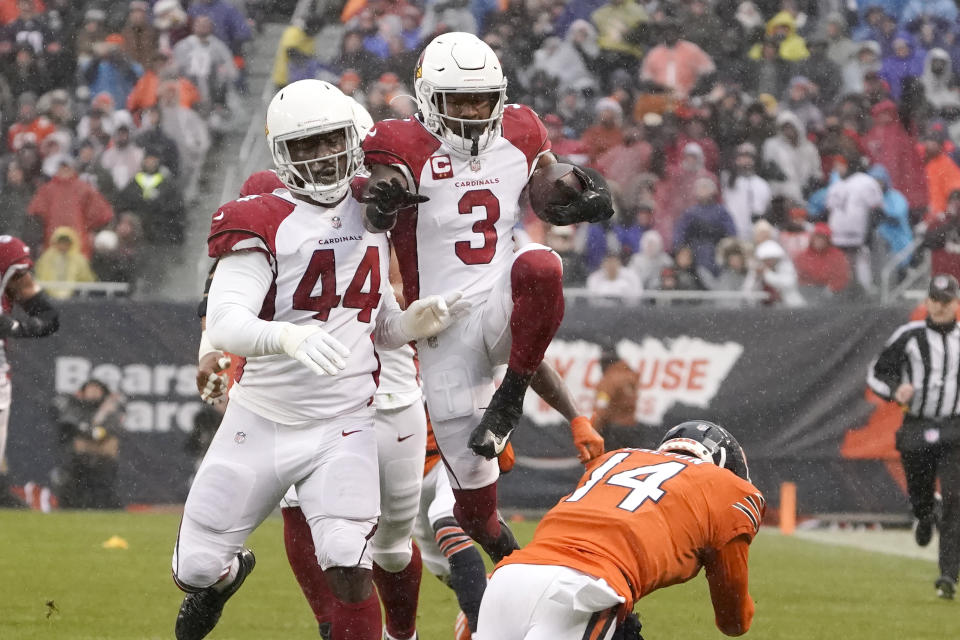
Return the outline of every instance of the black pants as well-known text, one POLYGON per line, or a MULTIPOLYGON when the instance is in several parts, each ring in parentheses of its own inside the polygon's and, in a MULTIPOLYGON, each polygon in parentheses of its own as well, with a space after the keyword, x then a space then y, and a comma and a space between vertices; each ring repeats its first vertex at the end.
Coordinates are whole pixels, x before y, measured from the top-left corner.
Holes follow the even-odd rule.
POLYGON ((939 528, 940 534, 939 562, 941 574, 956 581, 960 572, 960 432, 960 425, 948 424, 940 426, 936 423, 907 417, 897 435, 896 442, 905 471, 908 493, 914 516, 919 519, 929 516, 934 508, 935 481, 939 476, 943 503, 943 512, 939 528), (938 430, 934 442, 934 433, 934 429, 938 430))

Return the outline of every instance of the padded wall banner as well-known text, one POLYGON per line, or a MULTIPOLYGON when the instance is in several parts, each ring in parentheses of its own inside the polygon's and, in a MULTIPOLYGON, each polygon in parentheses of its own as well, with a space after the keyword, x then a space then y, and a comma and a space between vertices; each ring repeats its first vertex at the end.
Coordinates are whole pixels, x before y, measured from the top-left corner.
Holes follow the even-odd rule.
MULTIPOLYGON (((899 416, 895 408, 867 397, 865 383, 866 367, 895 328, 906 320, 909 309, 885 307, 834 307, 793 310, 763 309, 718 309, 692 305, 626 307, 569 303, 564 322, 547 355, 575 395, 582 412, 590 414, 600 370, 598 359, 602 344, 614 345, 622 358, 639 372, 641 388, 636 421, 650 429, 648 441, 656 441, 666 427, 686 419, 703 418, 724 424, 739 438, 747 453, 756 483, 776 503, 776 489, 784 479, 798 482, 800 511, 897 511, 904 508, 892 444, 899 416)), ((14 389, 8 457, 14 483, 32 480, 45 485, 60 456, 50 402, 56 393, 73 393, 87 377, 98 377, 123 393, 127 400, 126 430, 121 445, 121 492, 127 502, 174 503, 184 499, 194 464, 183 449, 200 405, 193 383, 199 329, 193 306, 125 301, 85 301, 62 304, 62 331, 47 340, 9 340, 14 389)), ((501 482, 502 502, 507 506, 545 508, 570 489, 580 474, 566 424, 531 392, 527 399, 524 423, 514 437, 519 457, 517 469, 501 482)))

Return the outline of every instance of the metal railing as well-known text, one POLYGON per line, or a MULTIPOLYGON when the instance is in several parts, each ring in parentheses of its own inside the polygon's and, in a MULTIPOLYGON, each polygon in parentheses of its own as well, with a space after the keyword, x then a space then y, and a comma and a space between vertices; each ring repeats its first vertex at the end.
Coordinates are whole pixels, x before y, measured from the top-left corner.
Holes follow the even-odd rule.
POLYGON ((619 295, 602 294, 585 288, 564 288, 564 297, 569 301, 586 300, 615 300, 633 304, 639 304, 644 301, 685 301, 736 302, 753 303, 765 301, 770 297, 766 291, 728 291, 710 290, 702 291, 680 290, 657 290, 643 291, 639 293, 619 295))
POLYGON ((896 283, 893 282, 893 275, 900 270, 901 264, 917 251, 923 243, 924 236, 919 234, 908 246, 891 256, 883 266, 880 275, 880 302, 886 304, 901 298, 913 298, 917 290, 922 289, 925 293, 925 281, 929 279, 931 268, 930 251, 925 251, 920 264, 908 267, 903 279, 896 283))
POLYGON ((130 289, 130 284, 121 282, 80 282, 58 281, 39 281, 38 284, 45 289, 50 289, 71 290, 76 294, 82 297, 93 295, 102 295, 110 297, 128 296, 130 289))

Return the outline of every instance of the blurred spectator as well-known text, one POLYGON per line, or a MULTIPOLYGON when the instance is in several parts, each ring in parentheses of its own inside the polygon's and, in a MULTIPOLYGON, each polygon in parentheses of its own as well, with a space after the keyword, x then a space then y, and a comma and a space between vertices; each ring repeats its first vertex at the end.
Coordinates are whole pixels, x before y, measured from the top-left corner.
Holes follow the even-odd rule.
POLYGON ((586 282, 587 289, 596 295, 617 297, 638 295, 643 292, 642 285, 631 271, 623 267, 620 258, 619 252, 610 252, 604 259, 600 268, 589 275, 586 282))
POLYGON ((831 244, 831 231, 829 225, 825 223, 817 223, 814 227, 808 248, 795 258, 795 265, 800 286, 818 289, 827 289, 832 294, 837 294, 845 290, 850 282, 850 274, 849 263, 844 252, 831 244))
POLYGON ((842 79, 840 66, 833 61, 828 54, 829 43, 825 37, 813 37, 809 43, 810 56, 799 64, 798 69, 800 76, 805 77, 812 83, 812 91, 814 102, 820 106, 832 104, 840 92, 842 79))
MULTIPOLYGON (((20 9, 19 7, 21 0, 0 0, 0 24, 7 25, 17 19, 20 15, 20 9)), ((43 12, 44 8, 42 0, 32 0, 33 8, 34 12, 39 13, 43 12)))
MULTIPOLYGON (((948 140, 948 135, 941 122, 930 126, 923 140, 923 146, 925 157, 925 169, 928 192, 928 219, 940 213, 945 210, 948 196, 955 190, 960 188, 960 169, 945 149, 945 144, 948 140)), ((935 273, 944 271, 938 269, 935 273)))
POLYGON ((114 189, 118 192, 123 190, 129 183, 141 165, 144 155, 144 149, 132 143, 132 123, 128 114, 124 113, 124 118, 118 119, 110 145, 100 156, 100 163, 103 168, 110 172, 113 182, 114 189))
POLYGON ((681 163, 668 168, 665 178, 658 183, 656 190, 656 203, 654 225, 664 239, 673 247, 674 229, 676 222, 687 208, 697 203, 694 186, 698 178, 709 178, 716 181, 715 176, 704 168, 704 158, 702 149, 697 143, 688 143, 683 148, 681 163))
POLYGON ((125 105, 129 94, 143 72, 141 65, 129 59, 123 49, 124 41, 123 37, 118 34, 110 34, 103 42, 95 44, 93 58, 82 68, 83 80, 93 96, 102 92, 110 95, 114 105, 125 105))
POLYGON ((664 268, 672 268, 674 263, 672 258, 665 252, 662 238, 656 230, 651 229, 643 233, 640 240, 640 251, 632 256, 629 263, 629 267, 635 274, 644 289, 657 289, 660 281, 660 275, 664 268))
POLYGON ((597 384, 592 419, 593 425, 604 438, 605 446, 611 450, 624 447, 655 447, 657 442, 654 436, 655 431, 638 424, 636 419, 637 405, 640 389, 640 381, 638 373, 619 357, 614 346, 608 345, 602 348, 599 363, 602 375, 597 384))
POLYGON ((890 173, 890 182, 906 197, 910 209, 920 211, 927 206, 928 188, 922 160, 918 154, 913 152, 917 145, 917 140, 905 130, 899 119, 896 104, 888 99, 872 106, 871 113, 873 125, 863 138, 863 142, 872 162, 886 168, 890 173))
POLYGON ((342 42, 342 48, 339 57, 340 68, 344 70, 351 69, 361 77, 361 86, 364 86, 377 75, 380 64, 378 60, 363 48, 363 35, 356 31, 347 31, 344 36, 342 42))
POLYGON ((828 222, 833 243, 846 254, 851 268, 861 286, 868 292, 873 290, 870 256, 870 232, 875 221, 882 216, 883 193, 878 182, 864 172, 859 156, 837 158, 834 167, 842 179, 829 187, 827 194, 828 222))
POLYGON ((592 70, 596 68, 596 59, 599 54, 596 29, 586 20, 577 20, 571 26, 564 40, 554 36, 545 39, 540 49, 535 52, 532 70, 539 70, 546 73, 557 81, 560 88, 571 88, 579 90, 597 87, 597 76, 592 70))
POLYGON ((842 68, 857 52, 857 46, 849 37, 848 24, 842 12, 834 11, 827 15, 823 24, 826 40, 828 44, 827 55, 833 63, 842 68))
POLYGON ((694 291, 700 291, 708 289, 705 283, 704 273, 708 274, 707 277, 710 278, 710 272, 701 268, 695 261, 695 255, 692 249, 688 246, 681 246, 675 250, 674 259, 674 277, 676 281, 675 289, 679 290, 694 291))
POLYGON ((422 32, 427 40, 442 32, 449 31, 464 31, 472 33, 477 33, 477 24, 476 19, 468 7, 470 3, 466 0, 453 0, 439 1, 435 0, 427 3, 421 25, 422 32))
MULTIPOLYGON (((212 23, 214 36, 226 45, 234 56, 241 56, 244 43, 252 38, 252 33, 246 19, 236 7, 224 0, 194 0, 191 4, 189 10, 189 16, 193 19, 194 25, 203 17, 208 18, 212 23)), ((197 33, 195 25, 193 33, 197 33)))
POLYGON ((55 132, 56 127, 47 117, 37 114, 36 105, 36 97, 33 93, 27 92, 20 95, 18 102, 18 112, 17 121, 9 128, 7 136, 9 149, 15 151, 21 148, 26 142, 39 146, 45 138, 55 132))
POLYGON ((623 114, 621 106, 611 98, 602 98, 596 102, 594 124, 587 128, 580 137, 580 141, 585 148, 591 165, 595 165, 598 158, 607 151, 623 143, 623 114))
POLYGON ((923 74, 925 58, 924 52, 917 49, 914 39, 907 33, 900 33, 893 40, 891 53, 883 57, 880 72, 881 77, 888 83, 891 96, 896 100, 900 100, 903 91, 904 83, 907 78, 918 78, 923 74))
POLYGON ((134 138, 135 143, 147 153, 152 153, 159 158, 161 166, 166 167, 174 177, 179 175, 179 154, 176 142, 163 132, 161 125, 161 112, 159 106, 153 106, 144 110, 141 115, 141 125, 134 138))
MULTIPOLYGON (((636 199, 638 183, 650 169, 654 150, 651 144, 644 139, 640 129, 635 127, 624 130, 621 142, 600 155, 595 162, 595 166, 609 182, 615 183, 619 189, 622 203, 625 208, 633 208, 639 204, 636 199)), ((553 145, 553 152, 558 153, 555 145, 553 145)))
POLYGON ((177 76, 175 69, 171 67, 171 61, 165 54, 155 53, 145 72, 139 79, 129 95, 126 104, 127 110, 138 119, 142 109, 155 106, 158 101, 158 92, 160 83, 164 80, 175 80, 179 86, 180 105, 191 109, 200 99, 200 94, 196 86, 186 78, 177 76))
POLYGON ((864 92, 864 77, 871 72, 879 72, 881 67, 881 48, 877 42, 869 40, 859 43, 855 55, 842 65, 843 82, 842 87, 842 93, 853 94, 864 92))
POLYGON ((769 206, 771 198, 771 190, 768 182, 756 174, 757 150, 751 143, 745 143, 738 146, 734 162, 734 170, 725 174, 722 179, 723 202, 735 225, 738 237, 744 241, 751 241, 754 222, 765 214, 769 206))
POLYGON ((723 205, 717 202, 717 189, 713 178, 701 177, 694 182, 694 192, 697 203, 685 211, 675 226, 674 247, 687 246, 693 251, 695 263, 715 276, 719 272, 715 260, 717 244, 724 238, 736 236, 737 232, 733 220, 723 205))
MULTIPOLYGON (((714 278, 710 279, 708 283, 711 290, 741 292, 747 289, 749 282, 749 269, 744 248, 741 243, 733 239, 727 239, 718 245, 718 251, 720 266, 718 275, 714 278)), ((728 301, 718 301, 717 305, 723 307, 732 307, 739 306, 744 302, 741 300, 732 300, 728 301)))
POLYGON ((923 247, 931 250, 931 272, 948 274, 956 277, 960 276, 960 187, 950 193, 943 211, 929 218, 928 225, 923 242, 923 247))
MULTIPOLYGON (((0 188, 0 227, 5 235, 11 235, 23 238, 25 234, 25 227, 27 212, 27 206, 33 194, 33 188, 26 181, 23 170, 15 158, 11 158, 6 163, 3 182, 0 188)), ((31 245, 32 239, 28 238, 24 241, 31 245)))
POLYGON ((814 92, 816 87, 804 76, 794 76, 790 81, 787 92, 779 104, 780 108, 795 114, 803 124, 806 131, 821 131, 823 127, 823 114, 814 102, 814 92))
POLYGON ((960 109, 960 90, 957 85, 957 80, 953 72, 950 56, 943 48, 933 48, 926 55, 921 81, 926 99, 934 109, 939 111, 960 109))
POLYGON ((19 15, 15 20, 0 29, 0 54, 9 54, 14 48, 16 44, 25 43, 31 46, 35 55, 53 54, 59 51, 62 45, 57 35, 51 27, 46 16, 33 0, 17 0, 19 15))
POLYGON ((780 175, 776 178, 770 176, 770 185, 774 195, 782 195, 796 201, 804 201, 804 193, 822 177, 820 158, 817 148, 806 138, 806 130, 799 118, 789 110, 779 113, 776 121, 778 130, 778 134, 763 142, 762 156, 765 166, 774 164, 775 170, 780 175))
POLYGON ((112 176, 100 163, 96 145, 88 139, 81 142, 78 148, 75 164, 78 177, 92 186, 105 197, 108 201, 113 202, 116 192, 112 176))
POLYGON ((148 15, 149 9, 149 3, 144 0, 133 0, 129 6, 129 11, 126 23, 120 34, 123 38, 123 47, 129 58, 143 66, 151 62, 158 50, 158 34, 155 28, 149 21, 148 15))
POLYGON ((720 19, 709 0, 691 0, 687 3, 686 10, 681 17, 683 24, 683 37, 699 47, 714 59, 722 53, 721 48, 722 37, 725 30, 724 22, 720 19))
POLYGON ((301 55, 310 58, 315 56, 316 36, 323 27, 323 22, 320 16, 311 15, 305 20, 294 20, 282 33, 275 56, 272 74, 272 80, 276 89, 284 87, 289 83, 289 57, 291 52, 297 52, 301 55))
MULTIPOLYGON (((796 32, 797 28, 796 18, 787 11, 780 11, 767 22, 765 33, 767 37, 777 44, 779 57, 788 62, 796 62, 806 59, 809 55, 805 40, 796 32)), ((758 44, 752 48, 749 55, 754 59, 759 59, 762 46, 758 44)))
POLYGON ((61 444, 65 449, 64 464, 57 476, 57 490, 60 506, 69 509, 118 509, 122 507, 117 491, 118 472, 119 436, 123 428, 123 397, 110 392, 104 383, 91 378, 75 394, 58 396, 54 401, 61 444))
POLYGON ((16 98, 29 93, 34 96, 44 93, 51 88, 49 83, 50 79, 46 67, 30 45, 26 43, 17 43, 14 52, 13 65, 6 68, 4 74, 10 88, 11 95, 16 98))
MULTIPOLYGON (((69 227, 58 227, 53 233, 48 247, 38 258, 36 262, 35 271, 37 278, 42 281, 64 283, 76 283, 93 282, 97 280, 86 257, 80 252, 77 232, 69 227)), ((61 299, 70 298, 76 290, 68 286, 52 286, 48 285, 44 288, 51 297, 61 299)))
MULTIPOLYGON (((121 238, 117 231, 109 229, 104 229, 97 233, 94 239, 94 253, 91 262, 91 267, 99 280, 106 282, 133 282, 135 275, 136 260, 134 247, 127 243, 121 243, 121 238)), ((119 222, 117 228, 122 228, 119 222)))
POLYGON ((178 0, 157 0, 153 8, 153 24, 158 32, 158 43, 159 51, 168 56, 172 55, 174 46, 179 42, 191 34, 189 17, 183 9, 178 0))
POLYGON ((193 34, 177 43, 173 49, 173 57, 180 74, 186 77, 198 88, 205 107, 226 108, 228 88, 238 75, 231 52, 225 43, 213 35, 214 25, 207 15, 199 15, 193 20, 193 34))
POLYGON ((412 115, 416 110, 416 103, 410 99, 412 92, 404 85, 400 81, 396 74, 388 72, 381 75, 370 89, 367 95, 367 108, 375 121, 391 118, 402 118, 412 115))
POLYGON ((779 226, 779 231, 777 235, 777 241, 785 251, 790 259, 793 260, 808 247, 813 226, 808 221, 808 212, 805 207, 798 205, 789 208, 786 216, 779 226))
POLYGON ((633 0, 610 0, 590 15, 590 21, 596 26, 598 35, 597 43, 600 50, 601 67, 607 69, 628 68, 643 56, 643 49, 635 38, 637 28, 648 21, 648 14, 642 5, 633 0))
POLYGON ((755 250, 756 265, 751 275, 751 279, 757 289, 765 291, 769 297, 765 304, 776 306, 793 307, 800 307, 806 304, 798 289, 798 277, 793 264, 783 249, 776 241, 771 239, 760 243, 755 250))
POLYGON ((141 220, 146 242, 152 245, 180 244, 183 240, 184 224, 184 213, 182 200, 175 181, 166 169, 161 166, 159 156, 151 152, 143 156, 141 169, 133 176, 132 180, 120 193, 117 200, 117 209, 124 211, 129 211, 137 215, 141 220))
POLYGON ((106 15, 101 9, 91 8, 85 11, 82 27, 75 38, 75 51, 79 65, 85 66, 94 55, 94 45, 104 40, 109 33, 104 26, 106 15))
MULTIPOLYGON (((102 93, 94 96, 89 110, 86 115, 82 117, 77 127, 77 136, 79 140, 90 140, 96 144, 98 153, 108 146, 115 127, 114 120, 118 113, 113 107, 114 105, 112 97, 107 93, 102 93)), ((123 115, 118 117, 122 119, 123 115)))
POLYGON ((901 25, 907 26, 917 22, 924 17, 932 18, 945 23, 954 23, 958 17, 958 10, 956 4, 951 0, 908 0, 904 5, 899 15, 901 25))
POLYGON ((746 86, 752 93, 780 96, 788 84, 792 69, 790 64, 778 55, 778 44, 773 39, 767 38, 760 45, 760 56, 754 63, 753 82, 746 86))
POLYGON ((555 251, 561 258, 563 269, 563 286, 568 287, 581 287, 585 285, 588 272, 583 256, 577 249, 575 245, 574 230, 573 226, 562 226, 560 227, 550 227, 546 233, 545 244, 555 251))
MULTIPOLYGON (((913 232, 910 225, 908 201, 902 193, 890 185, 891 181, 888 171, 881 165, 875 165, 869 169, 868 174, 880 184, 884 194, 882 210, 884 215, 875 230, 882 242, 880 248, 881 254, 879 264, 885 264, 888 257, 898 253, 908 247, 913 240, 913 232)), ((906 256, 900 264, 901 268, 905 268, 910 260, 910 256, 906 256)))
POLYGON ((75 169, 73 160, 65 156, 61 161, 60 168, 50 181, 39 188, 28 206, 28 213, 38 219, 44 230, 44 246, 48 243, 55 228, 67 226, 79 234, 78 245, 82 253, 89 257, 91 253, 93 232, 110 223, 113 217, 112 207, 94 187, 79 178, 75 169))
POLYGON ((700 76, 713 72, 715 67, 712 59, 696 44, 680 38, 681 32, 680 25, 671 19, 661 24, 663 43, 651 49, 643 59, 640 74, 640 78, 671 89, 682 98, 688 95, 700 76))
MULTIPOLYGON (((776 128, 775 121, 771 118, 763 104, 758 101, 747 106, 741 121, 737 123, 737 130, 734 138, 739 142, 752 144, 755 150, 762 150, 764 142, 776 134, 776 128)), ((758 158, 757 172, 769 180, 769 178, 761 169, 758 158)))
POLYGON ((682 113, 685 117, 681 119, 682 129, 676 138, 675 144, 667 149, 667 163, 672 164, 681 161, 678 152, 684 148, 687 143, 696 143, 702 150, 704 157, 704 167, 712 173, 716 173, 719 168, 720 153, 716 143, 709 133, 706 114, 695 111, 690 113, 682 113))
POLYGON ((164 81, 159 88, 160 124, 162 132, 176 143, 179 153, 181 189, 185 200, 189 203, 194 197, 202 166, 211 143, 207 125, 197 113, 180 105, 178 84, 174 81, 164 81))
MULTIPOLYGON (((584 164, 587 158, 585 146, 580 140, 568 137, 564 122, 558 115, 551 113, 543 116, 543 122, 547 130, 548 137, 551 142, 551 150, 559 157, 565 158, 577 164, 584 164)), ((609 177, 604 173, 605 177, 609 177)))

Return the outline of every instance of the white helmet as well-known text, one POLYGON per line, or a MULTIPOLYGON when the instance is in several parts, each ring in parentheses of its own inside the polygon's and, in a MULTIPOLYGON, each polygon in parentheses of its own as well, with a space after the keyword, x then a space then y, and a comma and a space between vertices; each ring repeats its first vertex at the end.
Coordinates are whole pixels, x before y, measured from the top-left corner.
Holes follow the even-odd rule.
POLYGON ((362 141, 373 124, 370 114, 358 103, 327 82, 310 79, 293 82, 279 91, 268 106, 266 118, 266 137, 279 179, 292 192, 309 197, 318 202, 326 204, 336 203, 346 195, 352 179, 363 167, 362 141), (338 130, 344 130, 346 147, 342 152, 302 161, 292 161, 287 145, 289 141, 338 130), (340 162, 336 162, 337 173, 333 181, 314 177, 309 165, 319 160, 339 160, 340 156, 346 156, 346 168, 342 171, 340 162))
POLYGON ((462 32, 450 32, 438 36, 428 44, 422 53, 415 74, 414 87, 417 101, 427 128, 450 145, 455 150, 474 155, 487 147, 498 136, 506 95, 506 83, 500 63, 492 49, 475 35, 462 32), (493 102, 490 118, 472 120, 445 116, 447 95, 452 93, 490 93, 493 102), (477 134, 477 125, 484 125, 483 131, 477 134))

